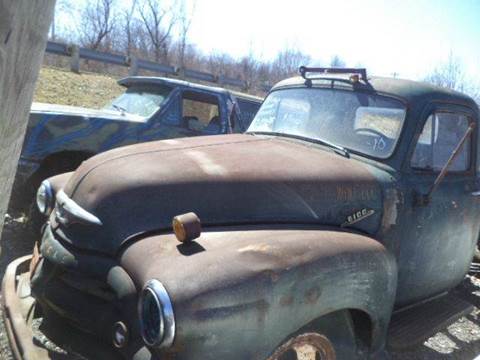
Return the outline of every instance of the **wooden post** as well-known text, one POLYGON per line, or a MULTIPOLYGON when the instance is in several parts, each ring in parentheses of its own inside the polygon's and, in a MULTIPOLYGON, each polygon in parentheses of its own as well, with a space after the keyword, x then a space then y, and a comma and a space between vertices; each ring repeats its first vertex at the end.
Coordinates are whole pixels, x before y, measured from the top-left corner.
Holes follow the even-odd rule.
POLYGON ((43 59, 48 30, 53 16, 55 0, 0 0, 0 165, 0 230, 2 229, 5 214, 28 120, 36 82, 43 59))
POLYGON ((179 67, 177 68, 176 69, 176 73, 179 78, 183 80, 186 80, 185 72, 185 68, 183 67, 179 67))
POLYGON ((79 74, 80 72, 80 49, 78 45, 71 45, 70 48, 70 57, 71 55, 70 64, 70 70, 75 73, 79 74))
POLYGON ((129 57, 129 70, 128 75, 130 76, 134 76, 138 75, 139 68, 138 65, 138 60, 136 56, 134 55, 133 55, 129 57))

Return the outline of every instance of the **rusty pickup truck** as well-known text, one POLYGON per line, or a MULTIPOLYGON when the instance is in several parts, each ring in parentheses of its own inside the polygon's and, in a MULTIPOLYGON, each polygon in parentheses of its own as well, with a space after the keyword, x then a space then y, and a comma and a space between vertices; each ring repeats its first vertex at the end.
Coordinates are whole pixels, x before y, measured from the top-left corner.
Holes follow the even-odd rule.
POLYGON ((32 324, 41 321, 41 329, 52 341, 88 358, 149 360, 154 359, 272 359, 386 359, 390 349, 401 350, 423 341, 437 329, 471 310, 472 306, 451 292, 466 276, 479 233, 478 134, 479 113, 476 103, 466 95, 418 82, 388 78, 368 77, 364 69, 300 68, 301 76, 279 82, 271 91, 245 134, 188 138, 154 142, 120 148, 96 156, 84 162, 74 173, 65 175, 52 191, 40 191, 39 205, 53 210, 32 255, 10 263, 3 280, 2 299, 9 337, 18 359, 45 359, 52 354, 33 338, 32 324))

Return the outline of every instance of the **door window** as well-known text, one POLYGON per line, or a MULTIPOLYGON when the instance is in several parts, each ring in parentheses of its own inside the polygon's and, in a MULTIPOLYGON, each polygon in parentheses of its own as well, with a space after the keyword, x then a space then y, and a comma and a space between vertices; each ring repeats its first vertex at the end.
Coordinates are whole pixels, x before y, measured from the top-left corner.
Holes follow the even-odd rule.
MULTIPOLYGON (((411 162, 412 167, 418 169, 436 171, 440 171, 446 163, 454 151, 469 128, 469 119, 466 115, 448 112, 439 112, 430 115, 425 124, 422 132, 418 140, 411 162)), ((470 165, 471 134, 461 148, 459 153, 449 168, 450 171, 465 171, 469 169, 470 165)))
POLYGON ((216 134, 221 132, 222 128, 222 124, 220 116, 218 97, 207 94, 192 92, 184 92, 182 99, 182 117, 184 126, 193 131, 205 134, 216 134))

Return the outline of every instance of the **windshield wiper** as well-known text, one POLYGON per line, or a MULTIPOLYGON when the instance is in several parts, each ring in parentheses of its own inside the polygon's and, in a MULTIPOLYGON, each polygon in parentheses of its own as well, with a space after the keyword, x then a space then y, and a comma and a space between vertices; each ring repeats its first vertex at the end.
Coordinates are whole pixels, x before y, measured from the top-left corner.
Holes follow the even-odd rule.
POLYGON ((276 132, 256 131, 248 132, 248 133, 256 135, 256 134, 261 135, 269 135, 274 136, 291 138, 323 145, 329 147, 339 154, 345 157, 349 158, 349 151, 345 148, 341 146, 332 143, 325 140, 311 138, 292 134, 276 132))
POLYGON ((110 105, 116 110, 120 112, 121 112, 122 115, 125 115, 126 111, 127 113, 126 109, 118 105, 114 104, 110 105))

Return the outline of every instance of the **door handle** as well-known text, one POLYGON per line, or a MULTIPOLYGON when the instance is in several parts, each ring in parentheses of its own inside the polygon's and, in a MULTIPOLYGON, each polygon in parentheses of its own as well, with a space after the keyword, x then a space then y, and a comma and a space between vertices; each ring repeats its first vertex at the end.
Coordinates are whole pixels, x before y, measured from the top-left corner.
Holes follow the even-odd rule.
POLYGON ((479 190, 472 192, 471 195, 476 196, 480 196, 480 190, 479 190))

